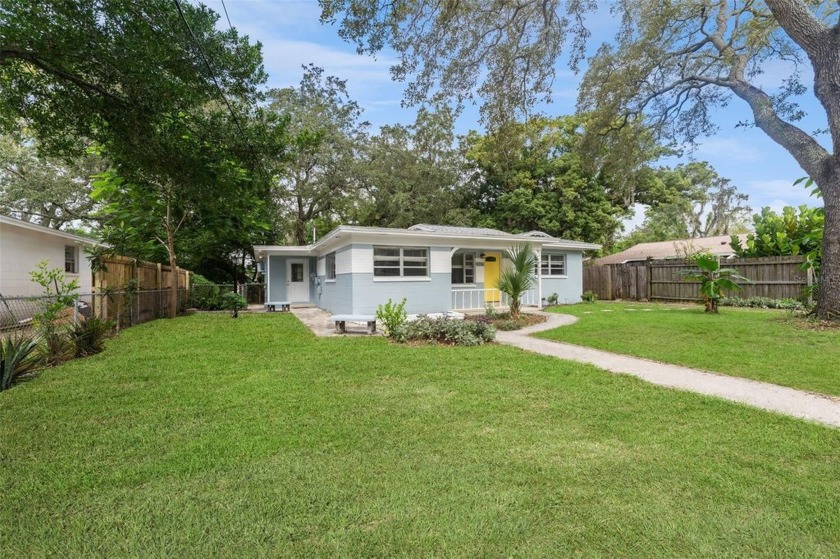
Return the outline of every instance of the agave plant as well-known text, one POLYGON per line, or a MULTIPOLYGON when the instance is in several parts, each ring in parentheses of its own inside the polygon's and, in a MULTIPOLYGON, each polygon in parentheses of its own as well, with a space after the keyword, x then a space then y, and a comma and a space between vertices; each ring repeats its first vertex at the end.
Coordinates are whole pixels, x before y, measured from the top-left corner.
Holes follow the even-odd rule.
POLYGON ((504 268, 500 273, 496 287, 510 298, 510 317, 515 320, 519 318, 521 305, 520 298, 535 285, 535 279, 533 272, 535 265, 535 256, 531 246, 527 244, 505 252, 505 257, 511 262, 511 266, 504 268))
POLYGON ((18 335, 10 336, 0 341, 0 391, 9 388, 18 377, 35 369, 38 361, 32 357, 38 345, 38 340, 31 336, 23 334, 18 335))
POLYGON ((718 313, 718 304, 723 295, 724 290, 738 290, 742 287, 736 282, 749 280, 737 274, 736 270, 728 268, 721 268, 719 258, 711 254, 701 254, 694 257, 694 262, 700 271, 690 271, 682 275, 685 281, 700 281, 700 292, 705 304, 705 312, 710 313, 718 313))

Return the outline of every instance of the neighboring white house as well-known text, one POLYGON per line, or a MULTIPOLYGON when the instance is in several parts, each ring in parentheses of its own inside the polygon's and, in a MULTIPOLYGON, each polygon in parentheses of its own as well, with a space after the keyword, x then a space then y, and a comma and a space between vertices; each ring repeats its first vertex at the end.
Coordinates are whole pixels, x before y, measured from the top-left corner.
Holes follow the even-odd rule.
POLYGON ((538 306, 555 294, 559 303, 575 303, 581 300, 583 251, 600 249, 600 245, 559 239, 537 231, 520 234, 512 234, 492 229, 441 226, 420 224, 406 229, 350 226, 340 226, 310 246, 254 246, 255 255, 265 274, 266 301, 273 302, 309 303, 334 313, 373 314, 379 304, 406 299, 408 313, 433 313, 454 310, 484 309, 486 305, 504 305, 504 297, 495 286, 505 262, 504 251, 527 244, 533 248, 540 265, 535 267, 536 287, 523 297, 523 303, 538 306))
POLYGON ((67 278, 77 278, 79 285, 79 293, 90 293, 92 289, 92 277, 89 261, 85 258, 82 246, 94 246, 97 242, 91 239, 34 224, 5 216, 0 216, 0 294, 5 297, 41 295, 42 288, 31 280, 29 273, 43 260, 48 261, 50 268, 62 268, 67 278))

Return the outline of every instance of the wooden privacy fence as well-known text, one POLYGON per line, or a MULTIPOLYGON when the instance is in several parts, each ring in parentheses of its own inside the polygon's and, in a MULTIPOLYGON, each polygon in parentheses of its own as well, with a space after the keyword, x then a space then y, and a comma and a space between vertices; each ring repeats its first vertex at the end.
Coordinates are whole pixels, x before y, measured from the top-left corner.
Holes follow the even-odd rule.
MULTIPOLYGON (((683 279, 684 272, 697 269, 690 260, 676 259, 585 267, 583 285, 584 291, 594 291, 601 300, 623 299, 628 300, 642 300, 687 301, 700 299, 699 282, 688 282, 683 279)), ((801 299, 805 288, 813 283, 810 270, 803 270, 804 256, 778 256, 774 257, 722 259, 722 267, 735 269, 737 273, 749 280, 740 282, 742 289, 727 294, 743 298, 762 297, 774 299, 801 299)))
MULTIPOLYGON (((93 290, 96 295, 97 307, 94 311, 98 317, 119 321, 121 325, 137 324, 169 315, 170 300, 168 293, 173 272, 171 266, 141 261, 126 257, 113 255, 106 257, 101 261, 102 269, 95 273, 93 279, 93 290)), ((190 286, 191 272, 180 268, 176 268, 179 295, 178 300, 178 311, 182 312, 186 308, 190 286)))

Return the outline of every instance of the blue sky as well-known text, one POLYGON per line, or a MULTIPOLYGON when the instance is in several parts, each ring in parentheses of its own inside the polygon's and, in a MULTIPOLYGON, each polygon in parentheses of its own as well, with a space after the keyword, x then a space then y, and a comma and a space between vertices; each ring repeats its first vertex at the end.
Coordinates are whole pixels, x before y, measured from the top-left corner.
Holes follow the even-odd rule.
MULTIPOLYGON (((327 73, 346 80, 350 95, 365 109, 364 118, 372 123, 374 130, 384 124, 399 122, 408 123, 414 120, 416 108, 401 108, 403 84, 391 81, 389 69, 396 59, 392 52, 384 52, 375 57, 356 55, 354 46, 344 42, 337 36, 337 28, 320 24, 320 10, 316 0, 225 0, 231 23, 241 32, 263 44, 263 54, 271 88, 297 85, 302 75, 301 66, 310 62, 325 69, 327 73)), ((819 204, 804 188, 791 184, 805 174, 789 154, 757 129, 734 127, 738 121, 751 119, 747 104, 734 98, 728 107, 720 109, 715 116, 720 130, 712 137, 703 139, 693 155, 695 159, 709 161, 721 175, 728 178, 750 197, 749 204, 755 211, 767 205, 777 210, 786 205, 819 204)), ((573 113, 580 76, 559 66, 551 105, 544 106, 543 112, 556 115, 573 113)), ((769 92, 778 87, 790 72, 790 67, 781 62, 768 65, 758 84, 769 92)), ((810 116, 798 124, 809 132, 825 126, 824 112, 810 93, 802 104, 810 116)), ((471 129, 481 129, 476 109, 468 106, 457 122, 457 133, 464 133, 471 129)), ((595 36, 607 37, 614 23, 605 12, 589 19, 595 36)), ((221 0, 203 0, 212 9, 223 14, 221 0)), ((627 224, 628 228, 638 221, 640 217, 627 224)), ((220 25, 228 25, 223 15, 220 25)), ((810 76, 803 76, 806 85, 810 76)))

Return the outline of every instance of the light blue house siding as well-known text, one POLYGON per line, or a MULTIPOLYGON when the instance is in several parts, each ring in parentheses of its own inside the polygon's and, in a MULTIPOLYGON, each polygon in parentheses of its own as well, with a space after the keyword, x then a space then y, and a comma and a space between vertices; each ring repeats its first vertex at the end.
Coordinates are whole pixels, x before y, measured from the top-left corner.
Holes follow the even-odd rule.
POLYGON ((542 296, 544 300, 555 293, 558 295, 558 303, 563 304, 577 303, 581 301, 583 269, 583 255, 579 252, 569 252, 544 250, 543 254, 566 254, 566 277, 554 277, 544 276, 542 279, 542 296))
MULTIPOLYGON (((353 314, 352 302, 353 280, 353 273, 337 273, 334 281, 326 278, 325 256, 317 257, 317 267, 318 273, 316 293, 314 303, 320 308, 336 314, 353 314)), ((348 253, 351 249, 349 245, 336 250, 336 255, 348 253)))
POLYGON ((309 283, 309 302, 314 303, 316 291, 316 282, 312 272, 315 272, 316 258, 312 257, 292 257, 271 255, 267 257, 268 263, 268 291, 266 295, 266 301, 283 301, 287 300, 286 285, 286 273, 287 261, 290 257, 296 260, 306 259, 309 263, 309 278, 306 279, 309 283))
MULTIPOLYGON (((406 298, 406 312, 410 314, 440 312, 447 310, 451 307, 451 272, 436 272, 434 262, 450 258, 451 247, 429 247, 429 261, 430 277, 417 280, 395 279, 391 280, 374 277, 373 273, 352 273, 352 305, 354 313, 367 314, 375 314, 378 305, 386 303, 389 299, 397 303, 406 298)), ((354 248, 372 251, 373 245, 353 244, 354 248)))

